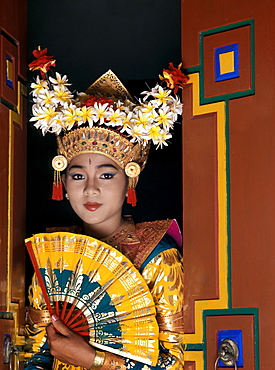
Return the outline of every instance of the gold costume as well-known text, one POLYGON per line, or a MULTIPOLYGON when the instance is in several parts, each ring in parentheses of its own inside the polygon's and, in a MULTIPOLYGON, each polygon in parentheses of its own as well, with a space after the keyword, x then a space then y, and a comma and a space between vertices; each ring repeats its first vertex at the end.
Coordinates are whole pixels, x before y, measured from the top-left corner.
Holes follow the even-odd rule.
MULTIPOLYGON (((145 223, 134 225, 131 219, 126 219, 121 228, 103 241, 115 247, 128 257, 139 270, 150 290, 154 300, 157 313, 157 319, 160 331, 159 336, 159 354, 157 366, 150 366, 112 354, 108 354, 110 369, 112 364, 121 369, 147 370, 152 369, 167 369, 172 370, 183 369, 183 352, 182 348, 183 332, 183 275, 181 259, 176 243, 171 235, 176 233, 175 221, 168 220, 145 223), (171 229, 175 231, 170 233, 171 229)), ((25 369, 29 370, 36 369, 80 370, 81 368, 63 364, 53 359, 49 352, 45 335, 45 326, 51 322, 40 287, 34 275, 29 291, 30 306, 27 311, 26 336, 29 351, 26 355, 26 362, 25 369)))

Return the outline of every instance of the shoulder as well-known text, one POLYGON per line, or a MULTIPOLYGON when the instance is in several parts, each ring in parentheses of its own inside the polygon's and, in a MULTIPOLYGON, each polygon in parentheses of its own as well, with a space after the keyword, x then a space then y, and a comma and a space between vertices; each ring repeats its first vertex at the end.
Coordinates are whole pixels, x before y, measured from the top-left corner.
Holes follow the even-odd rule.
POLYGON ((166 219, 168 220, 162 220, 147 222, 139 223, 135 225, 135 231, 137 235, 140 242, 139 247, 134 259, 134 263, 139 269, 148 258, 150 256, 159 254, 163 250, 171 248, 175 248, 180 247, 182 243, 182 239, 179 227, 176 220, 166 219))
POLYGON ((162 220, 146 222, 136 224, 135 228, 136 232, 141 240, 146 240, 147 242, 151 242, 155 243, 155 245, 159 243, 165 235, 169 235, 174 241, 179 248, 182 244, 182 237, 180 229, 178 224, 175 219, 169 219, 165 220, 162 220))

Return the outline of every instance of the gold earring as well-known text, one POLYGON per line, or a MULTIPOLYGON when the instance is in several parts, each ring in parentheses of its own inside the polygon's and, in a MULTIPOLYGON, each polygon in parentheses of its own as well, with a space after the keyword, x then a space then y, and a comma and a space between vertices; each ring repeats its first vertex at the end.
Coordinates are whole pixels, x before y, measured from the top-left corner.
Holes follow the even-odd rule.
POLYGON ((135 178, 140 174, 141 170, 141 169, 138 163, 134 162, 129 162, 125 167, 125 172, 128 177, 128 186, 127 199, 127 203, 131 204, 132 206, 136 206, 137 199, 136 196, 136 192, 135 188, 136 184, 135 178))
POLYGON ((65 195, 65 196, 67 200, 69 200, 69 196, 67 192, 65 195))

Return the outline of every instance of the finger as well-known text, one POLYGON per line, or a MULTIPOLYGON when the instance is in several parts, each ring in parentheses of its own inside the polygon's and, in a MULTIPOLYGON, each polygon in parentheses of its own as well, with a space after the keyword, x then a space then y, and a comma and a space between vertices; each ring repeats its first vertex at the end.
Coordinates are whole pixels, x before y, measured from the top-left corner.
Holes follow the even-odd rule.
POLYGON ((50 336, 55 333, 56 333, 56 331, 53 325, 54 324, 51 324, 47 326, 46 329, 47 335, 50 336))
POLYGON ((52 315, 52 323, 54 327, 55 331, 57 331, 64 336, 69 336, 71 333, 71 331, 63 322, 56 314, 52 315))

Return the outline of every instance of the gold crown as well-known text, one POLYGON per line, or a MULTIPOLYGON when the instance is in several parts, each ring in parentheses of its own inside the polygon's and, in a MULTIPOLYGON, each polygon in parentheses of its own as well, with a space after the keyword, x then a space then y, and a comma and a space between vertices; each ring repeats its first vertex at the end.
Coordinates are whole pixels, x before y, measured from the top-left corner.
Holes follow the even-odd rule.
POLYGON ((147 143, 146 145, 139 143, 134 144, 121 134, 108 128, 96 126, 92 127, 82 127, 71 131, 62 137, 63 136, 57 136, 58 153, 66 158, 68 163, 77 155, 84 153, 97 153, 105 155, 115 161, 118 165, 124 169, 128 163, 132 161, 137 162, 140 166, 141 170, 143 169, 147 161, 150 145, 147 143))

